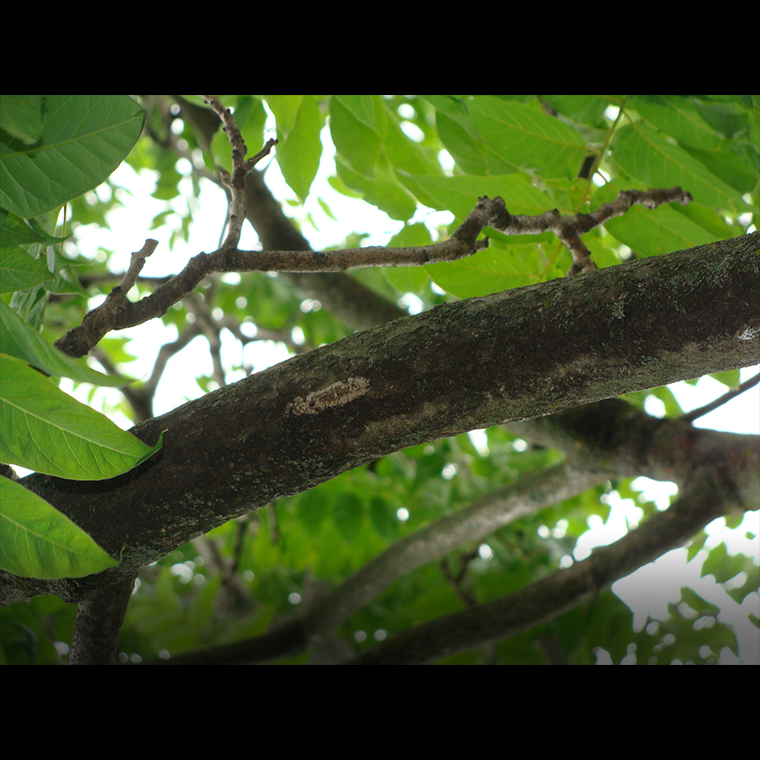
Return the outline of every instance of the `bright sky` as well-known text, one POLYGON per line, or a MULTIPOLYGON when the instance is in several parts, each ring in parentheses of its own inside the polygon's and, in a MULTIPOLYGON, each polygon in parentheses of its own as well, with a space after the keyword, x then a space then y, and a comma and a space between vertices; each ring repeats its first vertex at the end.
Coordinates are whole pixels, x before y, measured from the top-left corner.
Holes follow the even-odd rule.
MULTIPOLYGON (((113 179, 130 190, 131 196, 125 193, 122 206, 109 215, 110 230, 79 230, 79 246, 83 254, 95 257, 99 246, 115 252, 110 264, 119 274, 127 268, 131 252, 139 250, 149 236, 158 239, 160 244, 143 269, 143 276, 162 276, 179 272, 193 254, 217 249, 227 205, 222 191, 207 182, 197 202, 196 219, 188 241, 169 248, 168 229, 149 230, 152 217, 167 205, 150 197, 155 182, 149 173, 139 176, 127 165, 121 165, 113 179)), ((699 580, 699 562, 685 563, 686 549, 673 551, 614 585, 614 589, 632 608, 642 626, 648 613, 664 615, 669 601, 679 599, 679 586, 688 585, 723 609, 722 614, 735 621, 741 642, 740 655, 745 662, 760 661, 760 632, 746 620, 749 611, 760 617, 760 597, 751 593, 740 608, 709 576, 699 580)), ((311 198, 306 207, 319 229, 306 231, 313 247, 318 250, 340 242, 349 230, 371 233, 366 244, 383 245, 404 226, 368 204, 343 197, 328 185, 325 178, 333 172, 332 149, 328 136, 322 163, 313 188, 328 203, 337 219, 349 221, 336 223, 311 198)), ((203 393, 193 378, 196 372, 211 372, 211 361, 202 339, 196 339, 170 361, 155 397, 155 414, 161 414, 203 393)), ((729 432, 760 434, 760 386, 754 388, 695 422, 696 426, 729 432)), ((610 498, 611 516, 604 526, 599 519, 580 540, 574 558, 581 560, 594 545, 606 544, 622 535, 641 518, 641 510, 630 500, 621 500, 614 492, 610 498)), ((123 332, 134 339, 129 349, 140 357, 124 369, 138 378, 150 372, 161 344, 176 338, 176 330, 153 322, 123 332)), ((759 513, 747 514, 740 530, 722 531, 722 519, 708 526, 708 546, 725 540, 730 554, 738 551, 758 557, 759 513)), ((686 411, 700 407, 725 393, 724 385, 705 377, 695 387, 682 382, 670 387, 686 411)), ((245 349, 245 361, 259 371, 289 357, 284 345, 249 344, 245 349)), ((675 487, 641 478, 637 482, 646 497, 666 507, 675 487)), ((281 176, 275 161, 267 174, 267 181, 278 199, 295 198, 281 176)), ((225 365, 241 364, 240 343, 222 332, 222 354, 225 365)), ((257 241, 249 225, 244 225, 243 249, 253 249, 257 241)), ((661 402, 652 398, 648 413, 662 415, 661 402)), ((760 371, 760 366, 741 371, 743 381, 760 371)), ((116 414, 113 419, 124 428, 132 427, 130 421, 116 414)), ((728 651, 721 653, 721 662, 731 662, 734 656, 728 651)), ((73 394, 86 401, 87 388, 81 388, 73 394)), ((433 224, 449 221, 439 213, 431 220, 433 224)), ((267 158, 259 168, 273 161, 267 158)))

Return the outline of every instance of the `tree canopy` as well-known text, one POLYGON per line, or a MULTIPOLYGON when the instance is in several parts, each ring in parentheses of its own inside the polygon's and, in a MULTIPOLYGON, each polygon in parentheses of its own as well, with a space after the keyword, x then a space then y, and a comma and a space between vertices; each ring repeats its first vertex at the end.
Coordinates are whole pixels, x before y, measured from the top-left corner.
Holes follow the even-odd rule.
POLYGON ((755 96, 0 96, 0 605, 0 658, 8 663, 134 662, 450 663, 747 662, 746 633, 729 613, 685 584, 665 612, 640 621, 610 586, 677 546, 735 602, 743 627, 760 621, 756 519, 760 503, 760 437, 699 429, 692 424, 706 409, 685 414, 668 384, 710 375, 726 386, 726 399, 751 387, 738 370, 760 363, 760 104, 755 96), (88 250, 87 238, 140 205, 119 177, 152 178, 153 215, 136 250, 88 250), (154 404, 168 369, 198 337, 210 367, 190 366, 199 392, 157 415, 154 404), (621 538, 588 552, 583 539, 628 498, 636 519, 621 538), (749 548, 736 554, 704 531, 715 520, 746 533, 749 548), (350 209, 381 211, 395 232, 373 241, 350 209), (677 484, 670 506, 653 503, 642 492, 641 477, 677 484), (141 377, 130 368, 147 334, 156 348, 150 371, 141 377), (340 225, 344 239, 324 249, 309 242, 329 222, 340 225), (202 194, 226 198, 227 217, 210 218, 202 194), (214 230, 214 249, 189 249, 199 226, 214 230), (170 261, 166 276, 149 273, 155 260, 170 261))

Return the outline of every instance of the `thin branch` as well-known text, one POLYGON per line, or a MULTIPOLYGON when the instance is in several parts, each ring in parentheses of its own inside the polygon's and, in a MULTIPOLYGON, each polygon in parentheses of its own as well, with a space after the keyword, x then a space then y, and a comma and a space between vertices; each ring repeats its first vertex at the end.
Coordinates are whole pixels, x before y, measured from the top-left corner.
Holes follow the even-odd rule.
POLYGON ((140 251, 131 253, 131 258, 130 265, 119 286, 123 294, 126 295, 135 283, 144 266, 146 258, 150 256, 158 245, 158 241, 151 239, 147 239, 143 247, 140 251))
POLYGON ((547 231, 553 231, 570 251, 574 262, 567 276, 572 276, 583 271, 592 271, 598 268, 591 260, 590 250, 580 241, 580 236, 610 219, 623 214, 633 205, 643 205, 651 209, 663 204, 677 201, 685 206, 692 198, 692 194, 677 187, 666 189, 654 189, 646 191, 632 190, 622 191, 612 202, 604 204, 590 214, 579 213, 569 217, 562 217, 558 210, 554 209, 537 216, 511 215, 505 208, 496 221, 488 225, 506 235, 531 234, 540 234, 547 231))
POLYGON ((229 188, 231 195, 229 217, 229 227, 226 239, 222 245, 222 249, 237 248, 246 214, 245 205, 245 178, 247 173, 252 170, 259 161, 268 154, 278 141, 270 138, 265 144, 262 150, 250 159, 246 160, 247 149, 243 137, 230 109, 225 107, 217 96, 205 95, 204 100, 217 114, 222 121, 232 147, 232 176, 224 169, 220 169, 222 183, 229 188))
POLYGON ((760 372, 758 374, 742 383, 737 387, 728 391, 717 399, 703 406, 682 415, 679 419, 690 422, 713 411, 747 390, 760 383, 760 372))
MULTIPOLYGON (((459 260, 488 247, 488 238, 476 240, 486 225, 505 234, 537 234, 552 230, 571 251, 575 262, 567 275, 596 269, 580 236, 611 218, 622 214, 636 203, 652 208, 673 201, 688 203, 692 196, 679 187, 645 191, 622 191, 613 202, 605 204, 591 214, 579 214, 563 218, 556 209, 534 217, 510 214, 501 198, 480 197, 475 207, 448 240, 428 245, 405 248, 383 247, 354 248, 323 252, 303 251, 244 251, 224 246, 211 254, 203 252, 190 259, 184 270, 139 302, 130 303, 121 288, 115 288, 102 305, 88 314, 80 325, 55 342, 56 347, 72 356, 85 356, 109 330, 135 326, 165 314, 171 306, 184 298, 208 275, 217 272, 273 271, 288 272, 341 272, 351 268, 382 266, 412 266, 459 260)), ((237 210, 234 196, 231 214, 244 213, 237 210)))

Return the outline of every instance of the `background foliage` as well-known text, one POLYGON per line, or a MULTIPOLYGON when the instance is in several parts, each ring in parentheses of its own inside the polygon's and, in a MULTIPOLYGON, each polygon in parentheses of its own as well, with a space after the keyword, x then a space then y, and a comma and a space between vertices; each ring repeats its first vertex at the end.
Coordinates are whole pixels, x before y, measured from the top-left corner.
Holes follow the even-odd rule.
MULTIPOLYGON (((334 145, 334 169, 328 180, 333 192, 368 203, 402 225, 391 245, 417 245, 437 240, 463 220, 479 195, 502 196, 511 214, 539 214, 554 207, 566 215, 594 208, 626 189, 681 185, 695 196, 689 206, 637 207, 583 237, 600 267, 742 235, 757 222, 760 167, 760 104, 755 97, 609 96, 245 96, 222 97, 233 110, 251 156, 274 128, 279 141, 269 172, 280 171, 290 193, 283 206, 307 239, 328 218, 345 225, 345 245, 357 245, 365 235, 333 209, 315 181, 327 146, 334 145)), ((256 636, 354 571, 401 537, 529 472, 545 468, 562 459, 557 451, 530 447, 500 426, 479 437, 466 435, 407 449, 218 528, 141 572, 119 645, 126 658, 147 659, 256 636)), ((4 96, 0 113, 0 307, 7 316, 2 351, 76 383, 98 381, 84 361, 51 371, 39 352, 73 326, 122 277, 108 250, 87 258, 77 243, 93 225, 108 228, 110 211, 134 202, 110 175, 122 158, 139 174, 155 180, 153 229, 170 230, 169 246, 180 248, 196 223, 222 226, 224 219, 207 219, 197 204, 201 189, 231 163, 229 142, 198 96, 77 100, 78 120, 66 118, 66 103, 52 97, 10 104, 4 96), (20 352, 11 339, 21 323, 34 335, 20 352), (28 157, 45 143, 53 168, 28 157), (57 175, 56 161, 81 168, 57 175)), ((610 483, 502 528, 485 545, 465 547, 404 577, 343 624, 336 646, 360 650, 413 624, 509 593, 555 571, 594 519, 608 519, 612 491, 635 500, 644 517, 657 509, 625 480, 610 483)), ((669 617, 633 630, 632 612, 612 591, 530 631, 447 660, 459 663, 623 662, 700 662, 714 662, 724 646, 737 654, 736 632, 717 618, 718 609, 685 587, 680 603, 669 606, 669 617)), ((200 333, 207 339, 213 371, 195 376, 203 392, 252 370, 249 363, 223 361, 220 347, 223 329, 244 344, 272 339, 293 354, 349 335, 352 330, 280 276, 248 274, 214 278, 165 316, 166 344, 178 350, 200 333)), ((569 254, 552 235, 509 237, 488 229, 490 247, 463 261, 410 268, 358 270, 351 274, 380 295, 416 310, 563 276, 571 264, 569 254)), ((42 597, 0 610, 0 656, 7 662, 55 662, 65 658, 75 611, 55 597, 42 597)), ((758 592, 758 558, 727 554, 723 542, 706 551, 704 534, 691 543, 688 557, 726 586, 737 603, 758 592)), ((89 393, 101 411, 143 420, 156 390, 155 378, 143 378, 118 396, 89 393)), ((130 342, 113 332, 94 352, 104 372, 130 375, 130 342)), ((660 398, 669 417, 682 413, 670 390, 661 388, 627 397, 642 408, 648 394, 660 398)), ((738 382, 738 371, 716 377, 730 388, 738 382)), ((56 442, 39 437, 38 451, 56 451, 56 442)), ((0 460, 30 465, 3 453, 0 460)))

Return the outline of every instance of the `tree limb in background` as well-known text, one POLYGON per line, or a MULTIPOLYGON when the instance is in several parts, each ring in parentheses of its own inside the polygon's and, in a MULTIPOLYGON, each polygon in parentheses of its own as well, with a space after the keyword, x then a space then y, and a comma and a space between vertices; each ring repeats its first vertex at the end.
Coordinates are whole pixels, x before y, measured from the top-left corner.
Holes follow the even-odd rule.
POLYGON ((518 633, 566 611, 670 550, 679 547, 711 521, 728 513, 734 508, 746 509, 749 505, 736 501, 733 489, 723 487, 724 472, 708 465, 696 473, 687 487, 666 511, 655 514, 639 527, 612 544, 595 549, 591 556, 514 593, 484 604, 414 626, 379 644, 353 660, 348 664, 419 664, 434 660, 518 633))

